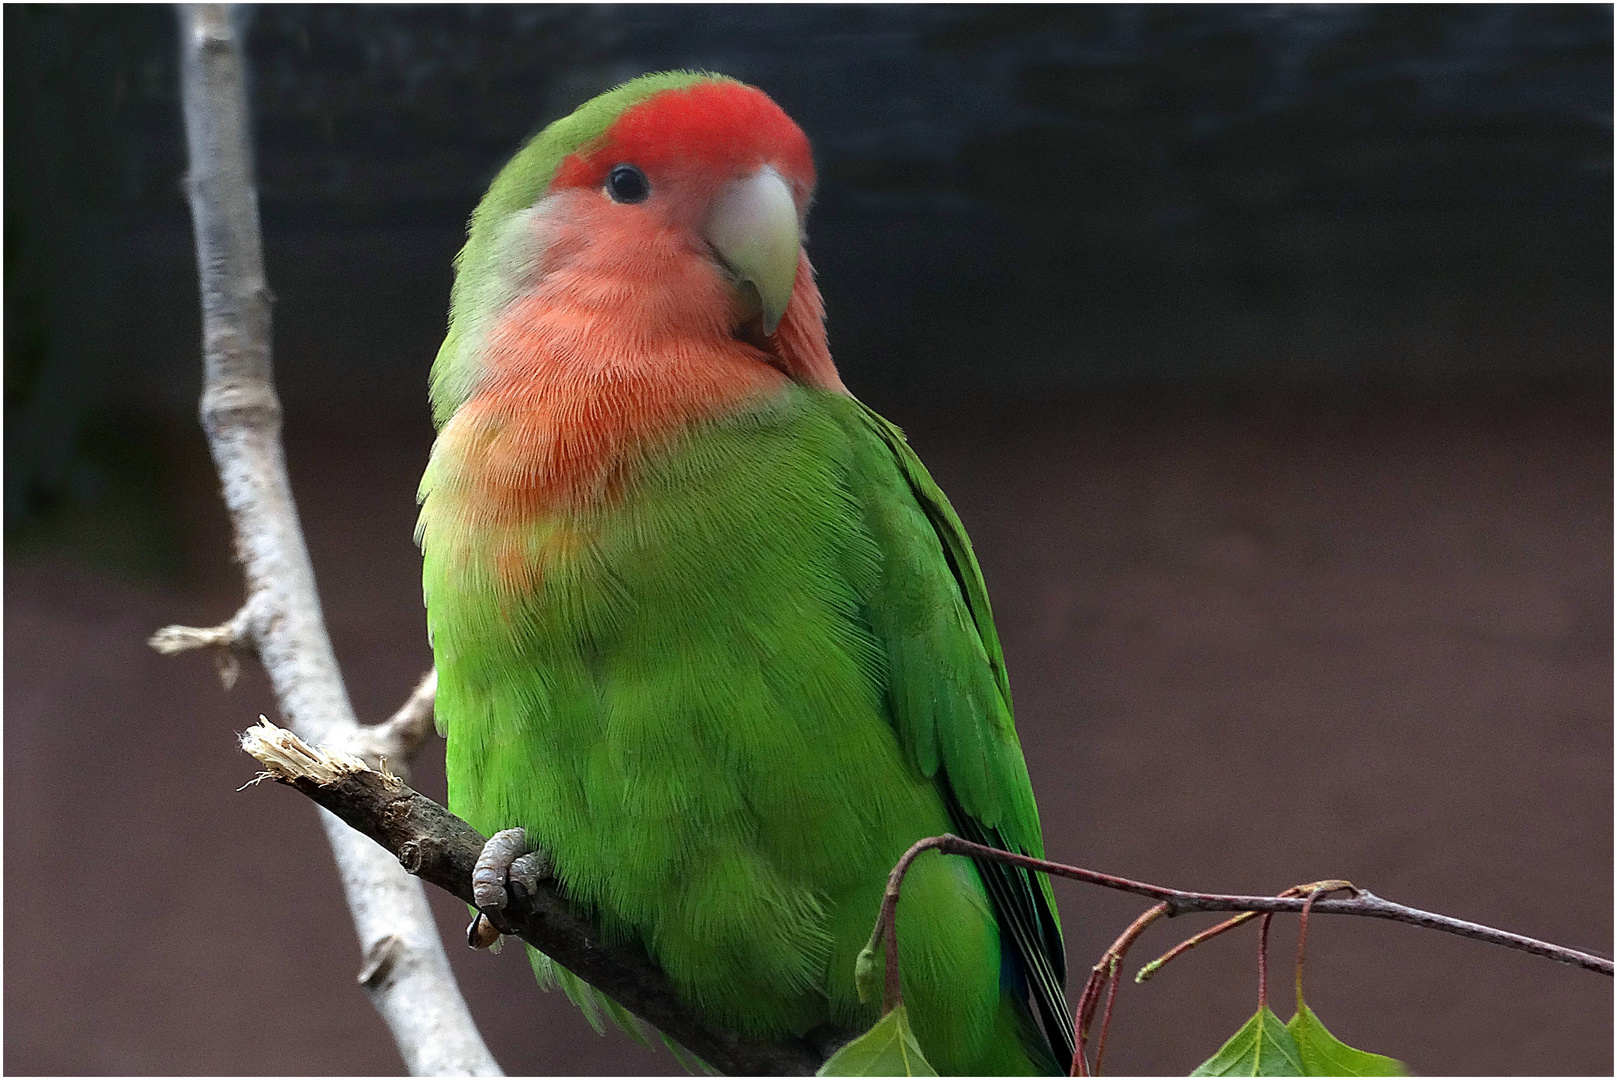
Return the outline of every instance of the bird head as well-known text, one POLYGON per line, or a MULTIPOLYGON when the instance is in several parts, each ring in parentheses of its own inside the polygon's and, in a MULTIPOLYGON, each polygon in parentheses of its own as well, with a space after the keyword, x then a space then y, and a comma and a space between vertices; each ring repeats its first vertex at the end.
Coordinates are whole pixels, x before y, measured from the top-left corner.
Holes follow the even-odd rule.
POLYGON ((533 138, 500 173, 472 218, 468 243, 458 259, 450 331, 434 370, 434 401, 442 418, 469 392, 482 331, 498 311, 526 290, 570 250, 633 236, 637 254, 674 247, 700 253, 729 293, 724 315, 732 335, 755 345, 788 373, 840 387, 823 345, 823 313, 802 248, 803 226, 816 181, 810 146, 802 130, 762 91, 722 76, 683 72, 643 76, 589 101, 533 138))
POLYGON ((708 77, 658 91, 624 109, 605 132, 563 159, 550 190, 581 189, 598 193, 616 216, 645 215, 661 225, 698 236, 728 273, 748 308, 756 309, 765 333, 774 333, 789 304, 798 271, 802 228, 816 179, 808 142, 800 128, 762 91, 733 81, 708 77))

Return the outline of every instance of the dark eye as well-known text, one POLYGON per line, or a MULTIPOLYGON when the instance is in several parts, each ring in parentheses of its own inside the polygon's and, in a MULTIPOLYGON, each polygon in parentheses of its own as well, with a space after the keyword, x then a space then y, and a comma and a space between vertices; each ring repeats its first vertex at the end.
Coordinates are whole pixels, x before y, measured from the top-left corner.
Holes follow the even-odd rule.
POLYGON ((649 196, 650 186, 645 174, 637 167, 627 164, 619 164, 612 169, 606 181, 606 191, 613 200, 620 203, 639 203, 649 196))

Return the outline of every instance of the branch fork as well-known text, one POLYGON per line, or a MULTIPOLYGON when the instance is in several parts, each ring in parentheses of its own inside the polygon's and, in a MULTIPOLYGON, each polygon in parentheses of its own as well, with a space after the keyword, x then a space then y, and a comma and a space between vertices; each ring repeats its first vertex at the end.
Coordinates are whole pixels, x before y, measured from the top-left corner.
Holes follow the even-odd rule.
POLYGON ((434 732, 434 707, 438 676, 434 669, 427 672, 403 704, 386 720, 376 724, 358 726, 345 741, 345 748, 362 759, 370 766, 385 772, 389 766, 407 771, 409 765, 434 732))
POLYGON ((216 626, 200 628, 181 625, 166 626, 153 633, 146 643, 162 655, 174 655, 197 649, 210 649, 223 687, 228 691, 234 687, 240 675, 240 653, 256 653, 256 638, 253 624, 254 598, 250 597, 230 619, 216 626))
MULTIPOLYGON (((424 675, 405 702, 386 720, 370 725, 358 725, 343 739, 349 751, 365 760, 370 766, 385 771, 389 764, 406 769, 433 733, 437 676, 434 668, 424 675)), ((212 650, 223 687, 230 691, 239 679, 241 655, 257 655, 261 631, 256 613, 270 609, 260 593, 252 595, 230 619, 213 627, 166 626, 153 633, 146 643, 161 655, 174 655, 201 649, 212 650)))

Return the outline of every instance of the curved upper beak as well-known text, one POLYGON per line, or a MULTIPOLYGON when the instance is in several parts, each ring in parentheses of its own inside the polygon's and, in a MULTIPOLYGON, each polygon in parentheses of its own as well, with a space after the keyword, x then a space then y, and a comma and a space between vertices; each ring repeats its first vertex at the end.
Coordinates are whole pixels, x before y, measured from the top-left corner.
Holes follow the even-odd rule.
POLYGON ((727 184, 711 205, 704 229, 706 239, 735 276, 740 290, 752 289, 761 310, 764 332, 773 333, 785 312, 793 291, 799 260, 801 238, 797 208, 788 184, 772 167, 764 166, 752 175, 727 184))

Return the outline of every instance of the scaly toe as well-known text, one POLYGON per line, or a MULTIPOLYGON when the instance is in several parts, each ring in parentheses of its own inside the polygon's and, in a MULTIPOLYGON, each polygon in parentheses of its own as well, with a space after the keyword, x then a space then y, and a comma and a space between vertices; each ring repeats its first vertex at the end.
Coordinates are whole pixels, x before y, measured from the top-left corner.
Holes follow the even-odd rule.
POLYGON ((506 884, 513 863, 525 853, 527 847, 524 829, 519 827, 498 832, 486 842, 475 864, 472 876, 474 906, 484 911, 504 909, 508 898, 506 884))
POLYGON ((510 893, 517 897, 530 897, 536 894, 539 882, 551 879, 553 875, 553 868, 549 858, 543 851, 535 851, 524 855, 514 861, 508 871, 507 882, 510 893))

